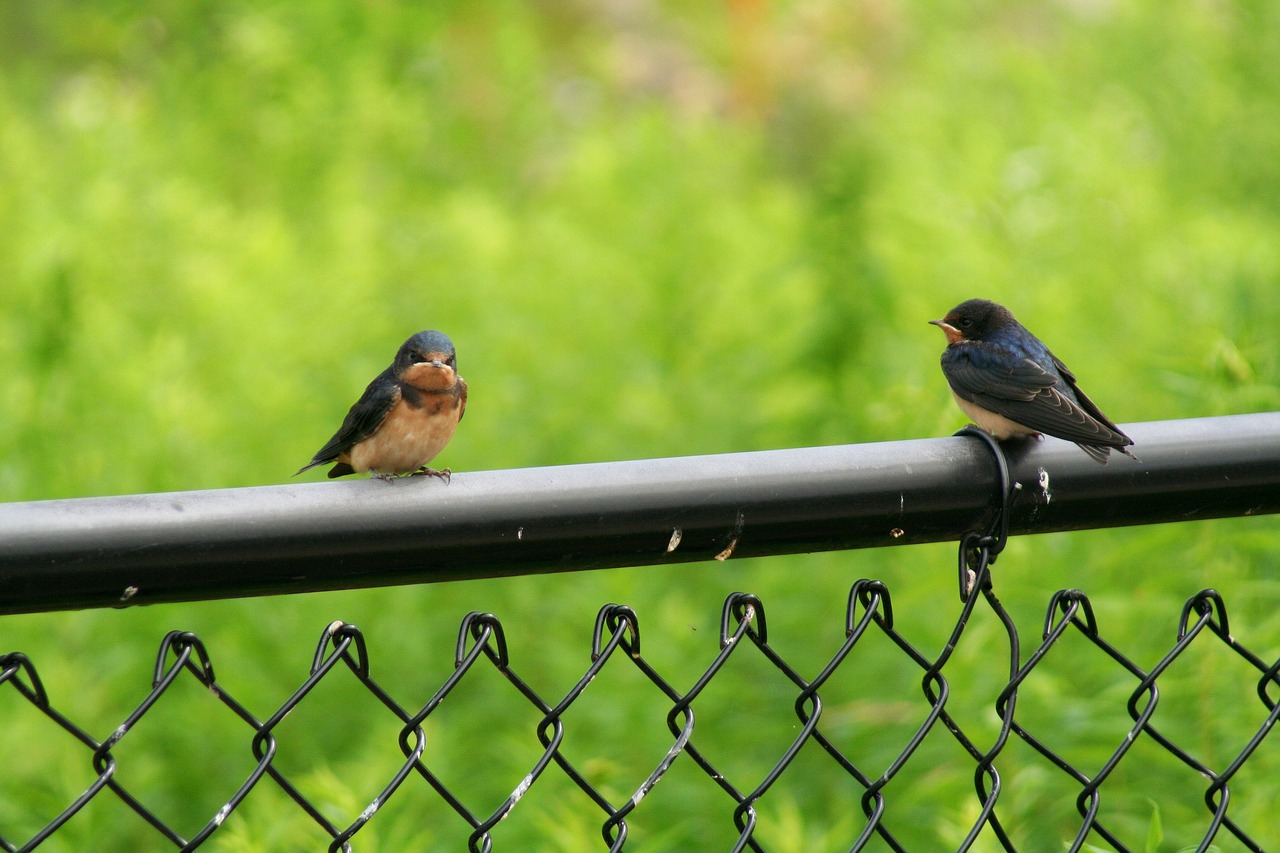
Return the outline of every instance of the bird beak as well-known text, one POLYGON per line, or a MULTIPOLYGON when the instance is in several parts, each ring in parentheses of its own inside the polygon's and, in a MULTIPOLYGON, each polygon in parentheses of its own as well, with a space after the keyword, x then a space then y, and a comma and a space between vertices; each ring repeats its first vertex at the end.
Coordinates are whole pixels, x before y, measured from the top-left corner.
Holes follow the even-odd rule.
POLYGON ((965 339, 962 333, 943 319, 929 320, 928 323, 938 326, 945 334, 950 345, 965 339))

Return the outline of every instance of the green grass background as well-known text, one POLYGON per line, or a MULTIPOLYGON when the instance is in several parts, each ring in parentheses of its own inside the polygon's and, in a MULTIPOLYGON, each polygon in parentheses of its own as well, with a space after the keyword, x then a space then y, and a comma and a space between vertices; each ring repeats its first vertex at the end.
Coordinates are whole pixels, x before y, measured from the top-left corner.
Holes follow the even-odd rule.
MULTIPOLYGON (((936 364, 944 340, 925 321, 978 294, 1006 303, 1076 371, 1086 389, 1119 423, 1280 409, 1280 6, 1270 1, 1040 0, 683 3, 108 0, 8 0, 0 19, 0 501, 287 483, 410 332, 437 327, 454 337, 471 394, 467 418, 439 463, 460 471, 948 435, 962 424, 936 364)), ((504 619, 516 671, 554 702, 588 665, 592 617, 608 601, 639 610, 647 655, 682 690, 716 655, 720 601, 736 588, 763 596, 775 647, 811 676, 843 641, 843 596, 859 576, 889 582, 902 632, 936 654, 955 612, 953 547, 941 546, 0 619, 0 648, 31 655, 57 708, 102 739, 147 695, 155 650, 165 630, 192 630, 207 642, 223 688, 264 717, 302 683, 321 629, 337 618, 367 633, 374 676, 403 704, 417 708, 449 674, 457 623, 472 608, 504 619)), ((1077 586, 1092 594, 1104 634, 1147 669, 1173 644, 1181 602, 1209 585, 1225 595, 1235 636, 1268 661, 1280 654, 1280 534, 1267 518, 1016 539, 996 568, 999 593, 1032 643, 1054 590, 1077 586)), ((249 771, 246 729, 192 683, 174 692, 117 749, 121 780, 184 833, 195 833, 249 771)), ((286 721, 279 761, 337 824, 352 821, 398 764, 392 720, 349 680, 336 679, 286 721)), ((536 714, 496 677, 478 677, 432 719, 428 759, 478 812, 495 808, 534 762, 536 714)), ((1090 774, 1122 740, 1132 679, 1079 641, 1056 651, 1024 689, 1019 715, 1090 774)), ((661 698, 621 664, 603 674, 569 718, 568 752, 617 803, 628 797, 669 746, 661 698)), ((753 788, 797 732, 787 683, 766 664, 740 653, 700 706, 696 740, 740 788, 753 788)), ((7 690, 0 698, 0 836, 22 842, 75 797, 92 777, 83 751, 7 690)), ((1159 725, 1220 770, 1263 722, 1252 671, 1212 642, 1198 644, 1163 681, 1159 725)), ((918 673, 884 644, 854 654, 825 694, 824 728, 872 776, 883 770, 923 715, 918 673)), ((1105 790, 1103 816, 1135 849, 1174 850, 1197 842, 1206 822, 1200 776, 1143 742, 1105 790)), ((771 850, 845 850, 863 825, 854 782, 809 748, 761 803, 759 839, 771 850)), ((976 817, 971 762, 946 735, 931 737, 890 790, 889 823, 911 849, 953 849, 976 817)), ((631 821, 637 850, 729 849, 735 837, 728 800, 682 758, 631 821)), ((1055 850, 1075 833, 1074 785, 1017 743, 1003 757, 1002 819, 1025 849, 1055 850)), ((495 833, 496 850, 599 850, 599 811, 551 770, 495 833)), ((957 651, 951 707, 971 732, 990 741, 1007 660, 998 624, 980 613, 957 651)), ((322 850, 325 837, 273 786, 264 782, 204 848, 220 851, 322 850)), ((356 840, 356 850, 463 849, 464 825, 413 779, 356 840)), ((162 850, 161 838, 110 797, 98 797, 42 850, 162 850)), ((1280 846, 1274 819, 1280 752, 1268 741, 1233 788, 1232 815, 1265 846, 1280 846)))

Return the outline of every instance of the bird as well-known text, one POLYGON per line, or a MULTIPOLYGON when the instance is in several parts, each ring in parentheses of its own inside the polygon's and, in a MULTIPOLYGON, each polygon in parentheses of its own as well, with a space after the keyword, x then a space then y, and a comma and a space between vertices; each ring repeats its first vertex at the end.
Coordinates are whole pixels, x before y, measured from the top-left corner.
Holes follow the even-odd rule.
POLYGON ((1095 461, 1106 465, 1112 448, 1136 460, 1129 448, 1135 442, 1115 425, 1078 386, 1075 375, 1042 342, 1016 320, 1006 307, 985 299, 969 299, 956 306, 941 319, 928 321, 943 330, 949 342, 941 357, 941 367, 959 407, 981 428, 1000 441, 1015 436, 1045 434, 1074 442, 1095 461))
POLYGON ((449 480, 450 469, 438 471, 426 467, 449 443, 466 409, 467 383, 457 372, 457 354, 451 339, 440 331, 428 330, 416 333, 401 345, 391 365, 370 382, 362 395, 350 409, 338 430, 294 476, 319 465, 336 463, 328 472, 329 479, 364 471, 387 481, 404 474, 426 474, 449 480))

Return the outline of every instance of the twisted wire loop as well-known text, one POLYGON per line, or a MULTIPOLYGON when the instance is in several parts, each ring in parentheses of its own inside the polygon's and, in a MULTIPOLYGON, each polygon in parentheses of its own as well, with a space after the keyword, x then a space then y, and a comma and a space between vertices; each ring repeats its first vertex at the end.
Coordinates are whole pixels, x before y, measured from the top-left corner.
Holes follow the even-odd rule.
MULTIPOLYGON (((290 712, 335 671, 339 662, 343 663, 364 689, 376 698, 402 722, 408 722, 410 716, 371 676, 364 634, 354 625, 335 620, 324 629, 314 655, 308 678, 261 727, 252 744, 255 757, 263 758, 268 747, 267 739, 290 712)), ((420 726, 407 726, 401 732, 400 743, 404 743, 408 732, 416 737, 415 745, 406 752, 407 758, 371 803, 344 828, 340 828, 329 820, 276 766, 271 765, 268 770, 272 778, 332 839, 328 851, 351 851, 350 839, 373 818, 389 797, 395 792, 417 765, 425 747, 425 735, 420 726)))
MULTIPOLYGON (((21 651, 0 655, 0 686, 9 685, 32 706, 90 750, 90 755, 100 747, 99 742, 54 708, 33 663, 21 651)), ((20 847, 8 841, 0 833, 0 847, 7 851, 32 850, 54 833, 100 793, 114 774, 115 764, 112 758, 104 770, 98 772, 93 782, 62 811, 34 834, 20 847)))
POLYGON ((956 434, 977 437, 989 448, 996 464, 996 483, 994 512, 986 532, 966 532, 959 545, 958 568, 962 611, 950 638, 941 653, 926 672, 923 686, 927 697, 939 708, 938 716, 960 745, 976 762, 974 784, 980 804, 979 814, 957 850, 969 851, 985 827, 989 826, 1004 849, 1014 850, 1013 843, 994 812, 1003 784, 994 762, 1005 746, 1012 729, 1017 696, 1016 689, 1003 691, 997 700, 997 710, 1001 723, 996 739, 986 751, 980 751, 945 709, 945 695, 937 687, 944 682, 941 672, 953 653, 981 595, 1006 632, 1010 657, 1009 670, 1011 681, 1019 671, 1020 648, 1016 624, 995 595, 990 568, 1007 544, 1011 505, 1022 485, 1013 481, 1006 455, 994 437, 977 427, 967 426, 956 434))
POLYGON ((1177 644, 1153 669, 1148 677, 1153 680, 1169 668, 1180 654, 1206 630, 1262 674, 1257 687, 1258 695, 1270 712, 1250 741, 1224 771, 1217 772, 1197 759, 1189 750, 1180 746, 1149 723, 1144 726, 1144 732, 1172 754, 1210 782, 1204 793, 1204 801, 1212 816, 1208 829, 1196 849, 1198 853, 1209 850, 1220 829, 1224 828, 1251 850, 1262 850, 1227 813, 1230 796, 1228 784, 1274 726, 1280 712, 1267 692, 1271 685, 1280 685, 1275 676, 1280 660, 1270 666, 1236 641, 1230 634, 1225 604, 1219 594, 1213 589, 1205 589, 1189 599, 1184 605, 1179 626, 1177 644))
MULTIPOLYGON (((511 667, 505 631, 495 615, 473 611, 465 617, 460 628, 456 649, 454 673, 411 721, 418 725, 438 708, 442 701, 481 660, 486 660, 543 716, 537 728, 537 735, 543 747, 543 752, 509 795, 487 818, 479 818, 463 805, 460 799, 441 783, 438 777, 424 770, 423 775, 454 809, 473 828, 468 840, 468 849, 476 853, 489 853, 494 843, 490 831, 515 809, 557 754, 564 737, 564 726, 560 716, 565 708, 554 709, 536 693, 511 667), (475 642, 467 652, 467 635, 475 642)), ((577 685, 575 696, 590 682, 586 679, 577 685)))
MULTIPOLYGON (((646 799, 679 760, 697 769, 691 778, 724 796, 725 811, 706 820, 730 818, 737 833, 730 850, 766 851, 760 827, 771 789, 795 769, 795 760, 806 747, 828 758, 855 783, 864 824, 853 829, 847 850, 908 850, 907 827, 890 816, 889 804, 906 793, 900 777, 930 733, 946 731, 972 763, 977 812, 955 850, 970 851, 980 840, 1013 852, 1018 828, 1004 825, 997 811, 1003 786, 999 763, 1012 736, 1025 744, 1069 783, 1080 822, 1066 847, 1078 852, 1105 844, 1121 852, 1144 845, 1102 819, 1103 795, 1125 783, 1114 772, 1140 742, 1165 751, 1202 778, 1205 823, 1196 850, 1207 851, 1226 834, 1246 850, 1261 851, 1265 845, 1229 811, 1233 800, 1257 794, 1240 777, 1280 717, 1280 660, 1267 663, 1233 637, 1222 597, 1210 588, 1191 596, 1180 612, 1173 646, 1148 672, 1106 638, 1089 597, 1079 589, 1060 590, 1050 599, 1038 644, 1023 661, 1014 622, 995 594, 991 568, 1007 537, 1008 507, 1018 492, 997 443, 987 441, 997 460, 997 501, 987 529, 967 534, 959 544, 961 611, 937 655, 925 654, 898 628, 890 589, 883 581, 863 578, 851 584, 842 614, 843 639, 812 677, 803 673, 770 642, 765 605, 755 594, 734 591, 723 602, 715 652, 683 691, 641 653, 640 616, 626 604, 606 603, 595 616, 586 668, 563 696, 550 699, 514 671, 506 629, 495 614, 475 611, 462 618, 448 674, 420 710, 397 701, 372 678, 366 638, 356 626, 338 620, 325 627, 302 682, 277 710, 261 719, 234 700, 216 675, 211 656, 196 634, 174 631, 162 639, 147 694, 106 739, 97 740, 56 709, 33 663, 19 651, 0 656, 0 701, 0 716, 0 731, 13 715, 30 710, 53 721, 82 751, 95 776, 82 793, 20 843, 8 840, 0 824, 0 850, 33 850, 65 826, 86 804, 108 791, 175 849, 195 850, 263 783, 275 786, 330 839, 329 851, 351 851, 359 845, 359 834, 401 789, 417 785, 434 794, 465 823, 469 851, 487 853, 502 846, 492 833, 496 825, 542 793, 537 783, 548 772, 557 773, 586 795, 599 822, 602 849, 624 851, 634 823, 646 818, 646 799), (210 750, 248 749, 255 765, 214 815, 189 838, 157 815, 146 796, 121 782, 130 765, 124 742, 171 694, 176 681, 192 677, 246 728, 243 743, 209 743, 210 750), (295 739, 316 746, 281 723, 314 695, 322 681, 350 678, 396 721, 396 743, 404 759, 361 813, 336 821, 279 766, 279 744, 295 739), (463 682, 491 669, 515 690, 515 699, 502 708, 513 721, 531 705, 537 717, 527 736, 540 752, 508 796, 495 807, 478 804, 439 777, 425 732, 428 720, 463 682), (1126 682, 1126 710, 1132 724, 1096 768, 1075 765, 1051 744, 1055 732, 1036 731, 1016 714, 1019 691, 1055 658, 1069 637, 1097 649, 1126 682), (731 679, 725 668, 734 655, 758 655, 785 678, 798 727, 760 778, 747 785, 730 779, 695 736, 696 708, 715 679, 731 679), (1158 683, 1192 647, 1215 642, 1257 672, 1258 724, 1241 750, 1218 769, 1158 724, 1157 714, 1172 710, 1172 699, 1162 703, 1158 683), (585 768, 579 745, 565 746, 571 710, 589 694, 593 681, 610 666, 635 669, 644 688, 656 687, 670 742, 655 765, 631 768, 631 796, 612 800, 585 768), (861 695, 876 699, 882 687, 856 670, 849 655, 862 644, 890 655, 920 674, 921 720, 879 773, 859 766, 824 727, 824 692, 842 670, 861 695), (957 657, 967 626, 980 606, 998 621, 1008 640, 1008 676, 992 703, 1000 725, 990 745, 979 745, 947 708, 953 685, 972 675, 959 670, 969 658, 957 657)), ((752 732, 733 732, 745 751, 752 748, 752 732)))

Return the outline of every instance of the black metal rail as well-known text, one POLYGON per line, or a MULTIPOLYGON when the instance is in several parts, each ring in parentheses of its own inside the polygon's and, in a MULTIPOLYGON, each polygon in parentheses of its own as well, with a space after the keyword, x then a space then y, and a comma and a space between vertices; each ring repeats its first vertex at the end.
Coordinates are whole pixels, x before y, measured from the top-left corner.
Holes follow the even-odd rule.
MULTIPOLYGON (((457 474, 449 484, 433 479, 369 480, 0 504, 0 614, 325 590, 955 540, 983 526, 995 503, 995 465, 989 449, 969 436, 920 440, 457 474)), ((1280 412, 1125 425, 1142 462, 1119 457, 1102 467, 1070 444, 1051 439, 1006 445, 1014 479, 1023 486, 1012 505, 1010 533, 1023 534, 1280 512, 1280 412)))

